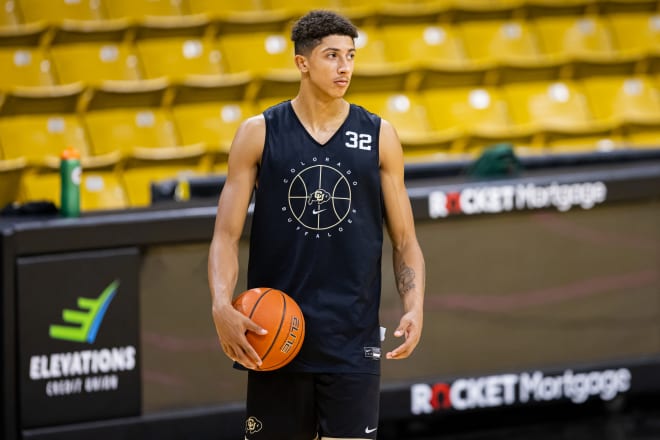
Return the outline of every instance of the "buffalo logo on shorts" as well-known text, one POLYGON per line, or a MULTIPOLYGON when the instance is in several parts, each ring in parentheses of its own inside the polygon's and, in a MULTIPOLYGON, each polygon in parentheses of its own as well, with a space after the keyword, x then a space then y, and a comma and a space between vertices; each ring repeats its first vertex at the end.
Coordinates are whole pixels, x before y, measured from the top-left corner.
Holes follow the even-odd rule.
POLYGON ((246 427, 245 429, 246 433, 253 434, 260 431, 261 430, 263 426, 261 422, 255 417, 251 416, 246 421, 246 427))

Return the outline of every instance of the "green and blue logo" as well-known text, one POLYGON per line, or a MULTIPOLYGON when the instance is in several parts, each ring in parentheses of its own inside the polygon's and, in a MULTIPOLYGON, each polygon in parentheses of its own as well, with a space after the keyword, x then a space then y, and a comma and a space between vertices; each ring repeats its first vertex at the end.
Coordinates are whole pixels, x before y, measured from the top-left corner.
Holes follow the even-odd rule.
POLYGON ((119 280, 115 280, 107 286, 99 297, 95 299, 89 298, 79 297, 77 301, 78 308, 85 311, 64 309, 62 315, 63 321, 71 325, 67 326, 61 325, 51 325, 49 329, 50 338, 76 342, 86 342, 90 344, 94 343, 99 328, 106 312, 117 291, 119 284, 119 280))

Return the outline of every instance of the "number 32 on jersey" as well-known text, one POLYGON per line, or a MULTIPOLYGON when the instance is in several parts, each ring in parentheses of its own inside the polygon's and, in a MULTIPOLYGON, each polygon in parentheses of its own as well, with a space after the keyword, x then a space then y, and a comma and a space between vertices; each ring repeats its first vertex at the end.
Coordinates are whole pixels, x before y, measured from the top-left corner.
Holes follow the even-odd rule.
POLYGON ((345 134, 348 139, 344 146, 351 148, 370 151, 371 149, 372 137, 370 134, 358 133, 351 131, 346 131, 345 134))

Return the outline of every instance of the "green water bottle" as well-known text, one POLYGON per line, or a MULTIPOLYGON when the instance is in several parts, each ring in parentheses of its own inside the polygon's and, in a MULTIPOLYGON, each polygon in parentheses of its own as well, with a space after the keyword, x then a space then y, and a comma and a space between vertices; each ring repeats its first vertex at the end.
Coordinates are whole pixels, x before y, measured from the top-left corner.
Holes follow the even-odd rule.
POLYGON ((60 165, 61 197, 60 212, 63 217, 78 217, 80 214, 80 198, 81 168, 80 155, 78 151, 72 147, 68 147, 62 152, 60 165))

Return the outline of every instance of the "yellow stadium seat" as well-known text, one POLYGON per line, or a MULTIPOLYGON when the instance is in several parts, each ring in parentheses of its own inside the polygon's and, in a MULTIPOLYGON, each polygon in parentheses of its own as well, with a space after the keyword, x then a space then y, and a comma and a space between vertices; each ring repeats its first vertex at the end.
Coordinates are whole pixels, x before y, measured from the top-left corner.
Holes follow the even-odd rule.
POLYGON ((451 138, 439 135, 432 130, 426 107, 415 93, 350 93, 347 98, 349 102, 357 104, 389 121, 397 131, 403 145, 405 157, 412 159, 417 156, 427 157, 434 153, 438 153, 446 149, 451 138))
POLYGON ((17 202, 21 200, 21 179, 26 168, 27 162, 24 158, 20 158, 16 159, 6 160, 0 159, 0 210, 11 203, 17 202))
POLYGON ((104 158, 82 158, 82 178, 80 187, 81 191, 81 209, 84 211, 118 209, 128 208, 130 205, 127 192, 118 170, 117 163, 111 155, 111 160, 104 158))
POLYGON ((256 100, 256 107, 257 111, 261 113, 268 108, 272 106, 291 99, 296 96, 294 94, 283 94, 279 95, 275 95, 269 96, 256 100))
MULTIPOLYGON (((660 14, 636 13, 622 13, 610 14, 608 17, 615 38, 621 50, 634 56, 640 58, 660 58, 660 14)), ((637 71, 654 71, 653 67, 646 65, 647 66, 640 66, 637 71)))
POLYGON ((329 9, 338 10, 341 6, 341 0, 268 0, 268 9, 285 11, 293 17, 299 17, 303 15, 311 9, 329 9))
POLYGON ((616 45, 609 27, 604 21, 595 16, 577 17, 568 16, 564 17, 556 17, 538 18, 533 21, 540 38, 542 48, 548 54, 560 57, 565 56, 570 62, 570 71, 563 76, 584 76, 602 73, 629 73, 633 71, 636 59, 620 51, 616 45))
POLYGON ((355 41, 356 53, 356 62, 350 88, 354 92, 392 91, 405 89, 407 79, 414 66, 406 60, 394 60, 389 58, 387 44, 378 28, 369 26, 365 26, 358 29, 358 37, 355 41))
POLYGON ((211 10, 211 14, 205 14, 210 16, 217 28, 217 32, 221 35, 238 33, 242 34, 256 32, 278 33, 285 32, 296 17, 292 16, 287 10, 276 10, 267 8, 254 10, 249 6, 249 2, 244 2, 247 7, 247 10, 228 9, 221 6, 225 3, 220 4, 211 10))
MULTIPOLYGON (((102 20, 106 18, 100 1, 96 0, 80 0, 76 1, 66 0, 17 0, 25 22, 47 21, 48 22, 60 22, 64 20, 83 20, 87 21, 102 20)), ((111 3, 117 0, 112 0, 111 3)))
POLYGON ((110 18, 127 18, 140 20, 150 16, 163 17, 173 17, 182 16, 186 13, 182 8, 180 0, 111 0, 104 3, 107 13, 110 18))
POLYGON ((533 144, 538 147, 548 147, 558 150, 566 148, 588 150, 612 148, 622 141, 616 132, 616 121, 597 119, 593 113, 585 93, 580 85, 569 81, 549 82, 512 83, 504 86, 505 96, 514 121, 520 124, 534 124, 539 126, 533 144))
POLYGON ((650 78, 644 76, 626 77, 616 77, 608 76, 587 78, 582 81, 595 115, 603 119, 610 118, 621 124, 626 140, 633 145, 648 145, 656 148, 660 142, 660 87, 653 83, 650 78))
POLYGON ((174 15, 145 15, 140 18, 134 17, 125 18, 128 20, 137 21, 135 36, 136 41, 148 39, 187 38, 191 39, 200 38, 207 35, 210 39, 217 32, 216 25, 211 23, 211 16, 207 14, 195 14, 181 15, 178 14, 174 15))
POLYGON ((169 111, 161 106, 167 85, 166 81, 151 81, 149 86, 143 83, 132 84, 107 82, 96 88, 85 106, 84 122, 90 137, 92 151, 96 154, 103 154, 118 152, 123 158, 121 176, 131 206, 147 206, 150 201, 150 193, 149 182, 160 179, 174 177, 180 172, 204 172, 204 149, 202 145, 182 145, 173 120, 169 111))
MULTIPOLYGON (((372 17, 376 17, 376 21, 384 28, 392 24, 411 24, 415 23, 422 24, 426 23, 429 24, 436 22, 448 15, 453 5, 451 0, 386 0, 382 1, 374 0, 368 7, 362 6, 363 13, 366 17, 365 21, 369 21, 372 17)), ((347 0, 345 3, 354 3, 347 0)))
POLYGON ((526 18, 546 17, 555 16, 572 16, 577 17, 595 11, 600 0, 525 0, 524 11, 526 18))
POLYGON ((0 47, 0 63, 3 71, 0 75, 0 89, 9 89, 15 86, 44 86, 53 85, 55 81, 52 74, 50 59, 42 48, 38 47, 29 47, 0 47))
POLYGON ((657 149, 660 144, 660 126, 656 125, 631 125, 626 126, 624 129, 624 137, 626 144, 638 148, 646 148, 657 149))
POLYGON ((180 81, 188 75, 220 75, 226 71, 222 54, 213 40, 209 38, 195 36, 191 37, 148 38, 137 40, 137 49, 147 78, 167 77, 174 81, 180 81))
POLYGON ((525 4, 525 0, 499 0, 495 1, 491 0, 453 0, 453 7, 457 21, 464 21, 472 18, 505 19, 512 18, 515 11, 519 9, 525 4))
POLYGON ((44 164, 45 157, 58 157, 62 150, 68 146, 76 147, 84 156, 89 153, 88 143, 78 115, 75 110, 83 89, 78 83, 74 85, 45 88, 16 89, 7 95, 0 109, 0 142, 6 159, 25 157, 31 165, 39 166, 44 164))
MULTIPOLYGON (((413 66, 413 74, 408 85, 410 89, 441 87, 454 84, 481 84, 485 79, 485 73, 489 65, 470 60, 466 52, 464 43, 455 25, 447 24, 411 23, 413 24, 392 24, 383 28, 382 32, 384 45, 387 49, 385 55, 388 62, 408 63, 413 66)), ((362 62, 358 48, 358 63, 362 62)))
POLYGON ((540 54, 538 42, 524 21, 520 20, 512 21, 488 20, 489 21, 468 22, 461 24, 461 30, 469 58, 477 60, 483 60, 491 62, 500 62, 512 59, 528 60, 530 62, 538 62, 540 54))
POLYGON ((487 66, 471 60, 466 52, 464 43, 455 26, 447 23, 440 24, 430 23, 408 23, 406 24, 394 24, 384 27, 382 32, 388 61, 393 62, 405 62, 412 63, 416 74, 412 76, 412 81, 408 85, 411 89, 422 88, 429 88, 457 83, 480 83, 484 80, 484 76, 487 66))
POLYGON ((393 20, 417 16, 421 9, 427 10, 423 5, 427 3, 438 3, 437 1, 417 0, 363 0, 359 1, 351 0, 266 0, 268 9, 272 11, 279 11, 296 20, 310 10, 315 9, 332 10, 338 12, 352 20, 354 24, 360 25, 366 21, 377 21, 382 23, 385 16, 393 20))
POLYGON ((194 14, 201 14, 205 13, 215 15, 224 15, 228 13, 243 12, 254 13, 258 13, 268 8, 268 0, 225 0, 221 1, 213 0, 188 0, 190 11, 194 14))
POLYGON ((299 79, 299 72, 295 66, 293 44, 285 33, 281 31, 274 32, 256 31, 247 33, 243 32, 224 34, 219 35, 219 45, 224 58, 225 65, 229 73, 248 73, 255 78, 251 99, 262 99, 276 95, 297 91, 299 79))
POLYGON ((147 82, 125 83, 124 82, 114 83, 107 82, 94 89, 85 106, 84 120, 90 137, 94 154, 105 154, 118 151, 124 156, 130 156, 136 147, 152 148, 167 147, 173 147, 179 144, 177 133, 169 115, 161 106, 167 85, 166 81, 151 81, 147 82))
MULTIPOLYGON (((118 155, 108 155, 104 157, 81 157, 81 163, 82 173, 80 187, 80 202, 82 211, 88 211, 118 209, 130 207, 127 194, 117 169, 118 163, 118 155)), ((37 167, 30 169, 24 179, 27 196, 25 200, 39 200, 44 199, 51 200, 59 205, 60 193, 59 159, 51 158, 45 167, 37 167)))
POLYGON ((229 72, 235 73, 240 72, 249 72, 256 75, 260 75, 273 69, 296 71, 293 59, 293 46, 288 36, 282 32, 253 32, 245 33, 220 34, 219 39, 220 50, 223 54, 229 72))
MULTIPOLYGON (((466 63, 466 54, 461 40, 456 34, 454 26, 425 23, 414 23, 412 24, 393 24, 383 27, 382 31, 384 46, 381 50, 384 54, 384 58, 390 62, 397 62, 406 61, 418 63, 432 62, 437 63, 444 62, 454 64, 461 64, 466 63)), ((359 57, 358 61, 363 62, 359 57)))
POLYGON ((139 61, 133 45, 124 40, 124 30, 115 28, 110 32, 91 32, 74 29, 58 28, 56 32, 49 51, 54 65, 53 69, 59 83, 63 84, 80 81, 91 85, 95 85, 107 80, 136 80, 142 77, 139 61))
POLYGON ((649 13, 658 11, 660 9, 657 0, 599 0, 598 5, 601 12, 609 14, 614 13, 645 12, 649 13))
POLYGON ((288 99, 292 98, 298 93, 300 85, 300 73, 296 70, 280 70, 266 73, 252 81, 246 95, 248 100, 262 101, 288 99))
POLYGON ((495 64, 497 68, 488 82, 495 83, 526 80, 548 80, 556 78, 559 74, 560 60, 551 56, 544 55, 539 46, 538 38, 524 20, 510 20, 504 21, 498 20, 469 21, 460 25, 461 32, 468 56, 472 61, 484 64, 495 64))
POLYGON ((604 119, 615 118, 625 123, 638 124, 660 124, 660 88, 649 77, 641 76, 622 77, 618 76, 600 76, 586 78, 581 81, 587 94, 596 117, 604 119))
POLYGON ((122 179, 127 191, 129 201, 131 206, 140 207, 149 205, 151 201, 151 183, 163 180, 201 175, 207 172, 200 163, 205 152, 202 145, 192 145, 166 148, 138 148, 134 149, 132 156, 126 160, 122 172, 122 179))
POLYGON ((388 65, 389 60, 388 58, 386 44, 382 37, 380 29, 374 26, 364 26, 358 28, 358 36, 355 41, 356 53, 356 66, 375 66, 380 67, 388 65))
POLYGON ((189 11, 194 14, 203 14, 212 17, 220 26, 220 33, 244 32, 247 28, 253 31, 269 31, 273 32, 282 31, 287 23, 295 18, 290 11, 277 8, 272 9, 269 0, 227 0, 223 1, 211 0, 188 0, 189 11))
POLYGON ((0 3, 0 28, 14 28, 20 26, 22 22, 17 11, 16 4, 16 0, 2 0, 0 3))
MULTIPOLYGON (((362 25, 368 22, 380 21, 383 17, 379 14, 389 7, 388 6, 392 3, 396 4, 394 9, 399 10, 397 7, 398 0, 363 0, 359 1, 353 0, 339 0, 337 8, 331 8, 337 10, 338 12, 352 20, 355 25, 362 25)), ((401 0, 407 3, 415 2, 415 0, 407 1, 409 0, 401 0)))
POLYGON ((499 89, 491 87, 456 87, 443 89, 430 89, 423 93, 425 104, 428 109, 433 127, 440 130, 456 129, 463 135, 454 142, 453 148, 456 152, 465 151, 474 152, 488 145, 499 142, 510 142, 519 145, 526 145, 530 143, 536 128, 533 123, 515 121, 508 104, 499 89))
POLYGON ((38 91, 32 89, 18 90, 9 95, 2 105, 0 121, 0 141, 5 158, 23 160, 30 166, 22 175, 21 196, 22 200, 51 200, 55 202, 59 201, 59 156, 64 148, 71 146, 80 151, 84 170, 81 188, 81 206, 82 210, 115 208, 125 206, 123 190, 113 170, 118 162, 119 156, 91 157, 88 139, 76 108, 82 89, 79 85, 64 86, 38 91))
POLYGON ((14 25, 0 25, 0 47, 5 48, 28 48, 32 49, 47 41, 47 37, 49 29, 49 24, 45 22, 40 22, 22 23, 20 22, 14 25))
POLYGON ((203 144, 210 161, 210 166, 213 172, 225 172, 228 155, 230 146, 237 129, 241 122, 258 113, 252 102, 245 99, 245 90, 249 84, 249 77, 243 76, 234 80, 198 81, 194 82, 190 81, 175 87, 175 93, 172 103, 172 114, 182 141, 183 145, 198 144, 203 144))

